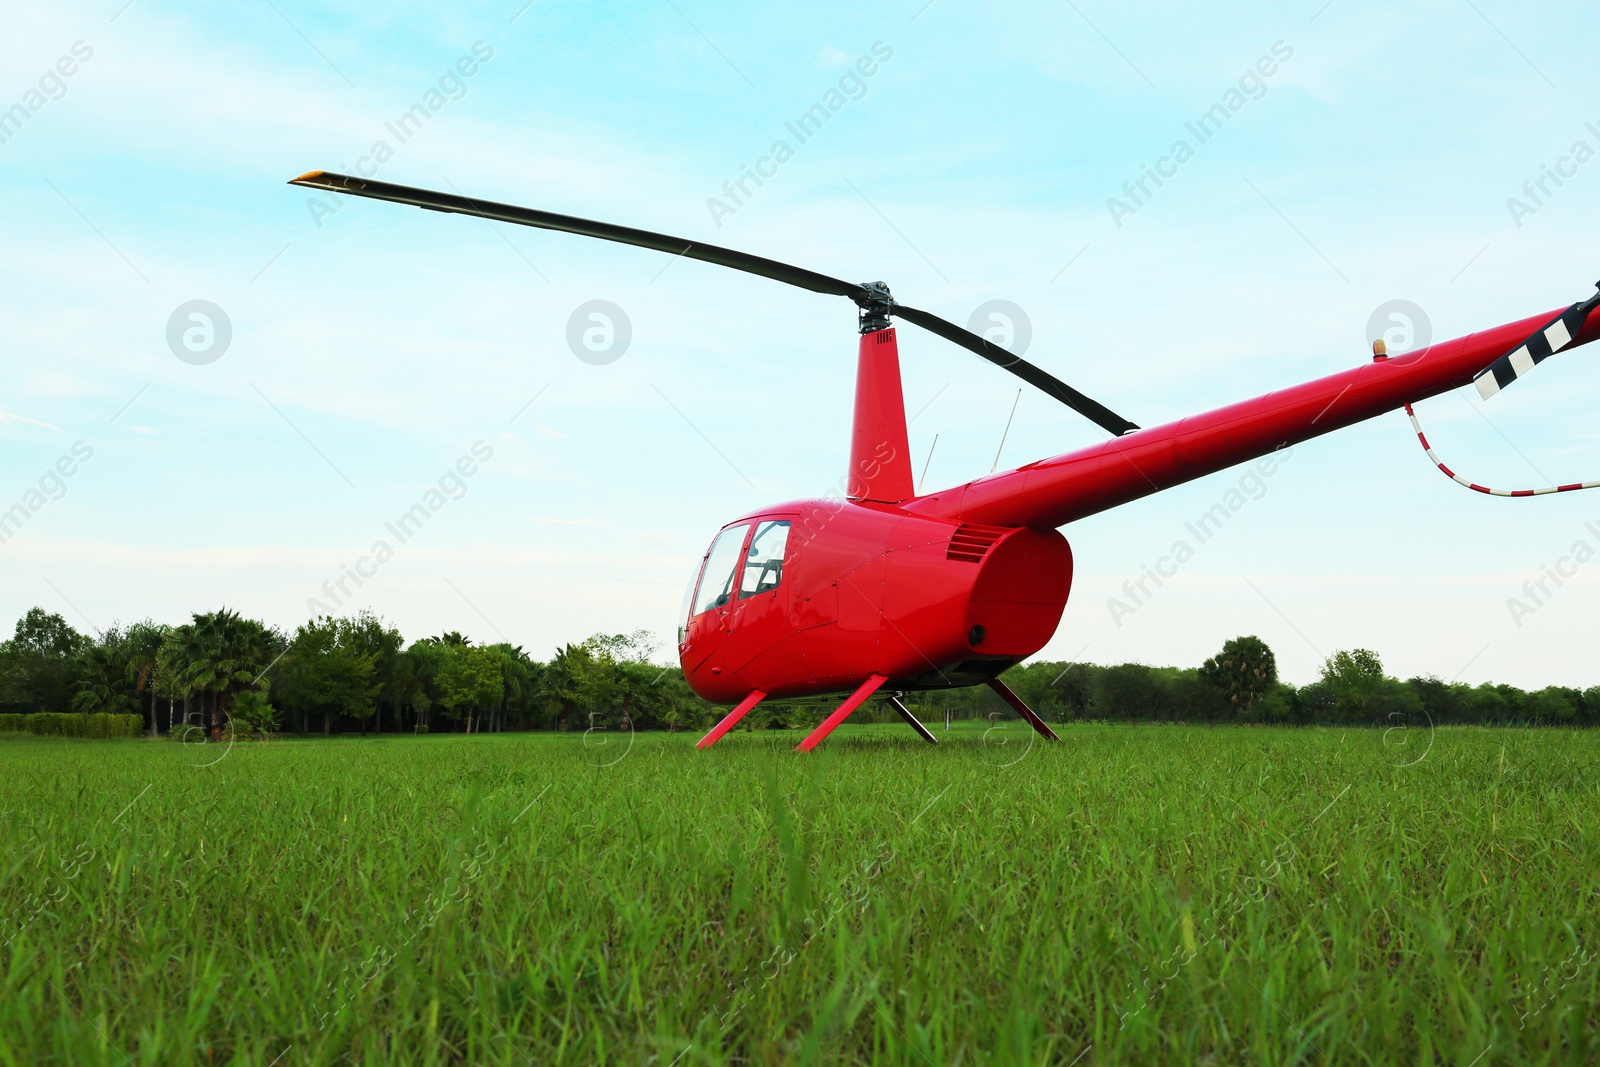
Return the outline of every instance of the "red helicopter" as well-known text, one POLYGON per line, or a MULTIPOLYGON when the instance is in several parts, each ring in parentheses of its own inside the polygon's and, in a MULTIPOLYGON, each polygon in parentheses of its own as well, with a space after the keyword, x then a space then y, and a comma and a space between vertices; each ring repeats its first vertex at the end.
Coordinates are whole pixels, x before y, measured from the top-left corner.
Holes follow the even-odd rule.
POLYGON ((291 184, 604 239, 730 267, 856 303, 860 336, 847 498, 792 501, 758 509, 722 527, 701 560, 680 615, 678 652, 689 685, 707 701, 736 705, 698 744, 711 746, 763 700, 846 692, 844 700, 797 748, 808 752, 873 695, 879 692, 928 742, 937 740, 898 699, 902 692, 986 684, 1043 736, 1059 738, 999 677, 1003 671, 1043 648, 1057 628, 1072 584, 1073 556, 1059 526, 1476 381, 1486 399, 1555 351, 1588 343, 1600 335, 1600 292, 1587 301, 1391 358, 1377 345, 1372 363, 1154 428, 1141 429, 1046 372, 969 330, 895 300, 883 282, 851 283, 763 257, 633 228, 315 170, 291 184), (919 496, 914 490, 895 327, 895 318, 920 326, 1000 366, 1085 416, 1113 436, 1103 443, 919 496))

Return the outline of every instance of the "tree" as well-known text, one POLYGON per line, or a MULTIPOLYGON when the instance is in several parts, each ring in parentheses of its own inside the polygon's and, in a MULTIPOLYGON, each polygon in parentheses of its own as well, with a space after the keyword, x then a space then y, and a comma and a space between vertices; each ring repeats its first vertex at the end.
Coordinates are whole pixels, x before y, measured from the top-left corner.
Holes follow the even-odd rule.
POLYGON ((189 693, 199 693, 204 700, 207 731, 213 738, 219 734, 235 694, 247 688, 266 688, 271 683, 265 675, 286 648, 282 635, 255 620, 245 618, 224 607, 216 612, 192 615, 192 622, 176 628, 171 636, 172 649, 167 657, 175 670, 174 685, 185 694, 186 716, 189 693))
MULTIPOLYGON (((1053 675, 1052 688, 1058 693, 1055 702, 1064 714, 1077 718, 1087 717, 1092 707, 1092 672, 1086 664, 1072 663, 1053 675)), ((1052 663, 1044 666, 1053 671, 1056 665, 1052 663)))
POLYGON ((278 713, 269 701, 265 691, 258 688, 251 688, 239 692, 230 706, 230 716, 235 728, 235 736, 241 738, 255 738, 265 741, 279 727, 278 713))
POLYGON ((149 736, 157 737, 158 729, 156 706, 155 675, 160 653, 169 633, 169 627, 146 620, 128 627, 123 639, 125 669, 136 693, 145 695, 149 714, 149 736))
POLYGON ((639 629, 630 634, 596 634, 585 640, 582 645, 593 655, 617 663, 649 663, 660 643, 650 630, 639 629))
POLYGON ((1574 690, 1562 687, 1551 686, 1528 695, 1523 711, 1530 721, 1546 725, 1570 725, 1576 721, 1578 714, 1579 694, 1574 690))
POLYGON ((1256 635, 1238 637, 1228 640, 1218 654, 1205 661, 1199 672, 1201 680, 1224 697, 1237 718, 1247 720, 1258 718, 1258 704, 1277 687, 1278 679, 1275 657, 1269 646, 1256 635))
POLYGON ((289 647, 282 670, 281 702, 301 711, 303 732, 310 712, 319 712, 323 720, 323 736, 331 736, 334 718, 342 715, 364 719, 371 711, 380 686, 376 678, 375 653, 362 651, 362 646, 368 643, 366 636, 348 620, 323 615, 298 627, 289 647))
POLYGON ((494 648, 463 645, 442 645, 447 651, 435 680, 439 703, 459 717, 465 715, 466 732, 472 732, 479 711, 500 705, 504 689, 500 654, 494 648))
POLYGON ((647 724, 664 727, 672 731, 703 728, 713 721, 714 708, 691 690, 683 673, 676 665, 660 668, 653 664, 643 664, 629 670, 654 671, 648 680, 649 704, 653 721, 647 724))
POLYGON ((74 689, 70 707, 73 712, 121 714, 135 713, 140 710, 139 700, 127 677, 120 635, 112 631, 99 642, 84 648, 75 658, 75 672, 74 689))
POLYGON ((62 616, 34 607, 17 623, 13 638, 0 644, 0 704, 27 712, 67 710, 73 695, 73 658, 91 642, 65 622, 62 616))
POLYGON ((167 703, 166 728, 170 734, 174 724, 174 703, 179 696, 185 697, 185 710, 187 714, 187 696, 176 679, 177 665, 175 660, 176 648, 174 641, 174 630, 169 628, 156 656, 154 666, 147 683, 153 699, 165 699, 167 703))
MULTIPOLYGON (((594 634, 576 647, 566 647, 547 669, 563 675, 561 695, 567 712, 580 711, 587 726, 592 716, 616 714, 618 727, 625 729, 666 727, 672 730, 700 723, 707 706, 689 691, 676 665, 664 666, 650 661, 660 643, 652 632, 639 629, 630 634, 594 634)), ((773 704, 751 724, 782 725, 786 712, 773 704)))
MULTIPOLYGON (((382 619, 369 611, 363 610, 353 619, 339 620, 337 642, 357 655, 371 658, 375 686, 371 712, 376 718, 377 733, 382 731, 382 702, 386 696, 393 702, 397 681, 397 666, 404 640, 399 630, 385 625, 382 619)), ((364 734, 367 713, 360 716, 364 734)))
POLYGON ((1366 649, 1338 650, 1322 665, 1320 681, 1331 699, 1335 711, 1343 717, 1370 718, 1371 705, 1378 701, 1386 680, 1381 662, 1376 653, 1366 649))
POLYGON ((625 674, 617 657, 618 652, 629 657, 624 663, 642 664, 633 635, 594 635, 578 645, 564 645, 543 672, 543 696, 554 706, 559 729, 566 730, 575 720, 585 727, 593 724, 595 716, 616 711, 625 725, 631 727, 636 702, 644 687, 640 679, 625 674))
POLYGON ((579 711, 592 696, 594 667, 593 656, 586 647, 567 644, 559 649, 541 674, 539 681, 540 696, 553 711, 557 729, 563 731, 569 728, 573 714, 579 711))
POLYGON ((438 639, 428 638, 414 643, 397 659, 395 688, 397 705, 402 711, 410 709, 413 715, 413 730, 420 733, 427 731, 429 714, 435 701, 435 680, 442 666, 445 655, 444 647, 438 639))
POLYGON ((1321 670, 1321 679, 1336 689, 1357 689, 1375 684, 1385 677, 1381 661, 1376 653, 1366 649, 1339 650, 1325 661, 1321 670))
POLYGON ((491 730, 505 730, 508 713, 514 710, 526 718, 537 689, 539 668, 520 646, 512 646, 508 642, 489 646, 497 655, 501 669, 502 683, 501 698, 490 725, 491 730))
MULTIPOLYGON (((192 726, 191 698, 195 690, 190 680, 192 662, 201 655, 195 634, 194 624, 190 622, 175 627, 168 635, 158 655, 157 672, 166 695, 170 701, 181 697, 183 708, 183 723, 185 731, 192 726)), ((169 732, 171 727, 169 707, 169 732)))

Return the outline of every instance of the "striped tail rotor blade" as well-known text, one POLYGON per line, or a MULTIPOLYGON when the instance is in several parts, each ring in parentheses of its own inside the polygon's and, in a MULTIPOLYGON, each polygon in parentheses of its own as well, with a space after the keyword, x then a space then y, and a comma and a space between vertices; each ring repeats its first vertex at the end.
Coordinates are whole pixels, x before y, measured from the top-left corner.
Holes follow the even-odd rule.
POLYGON ((1600 292, 1588 300, 1574 305, 1533 334, 1514 350, 1499 358, 1474 379, 1481 398, 1487 400, 1525 374, 1545 359, 1568 346, 1584 326, 1590 314, 1600 303, 1600 292))

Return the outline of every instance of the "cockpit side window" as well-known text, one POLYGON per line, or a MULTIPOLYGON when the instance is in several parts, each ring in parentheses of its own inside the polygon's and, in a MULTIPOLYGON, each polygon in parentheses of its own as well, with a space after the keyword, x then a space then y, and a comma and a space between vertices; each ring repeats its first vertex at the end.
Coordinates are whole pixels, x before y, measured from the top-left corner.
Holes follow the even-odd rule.
POLYGON ((732 598, 732 588, 737 572, 737 565, 750 524, 741 524, 724 529, 716 539, 708 553, 700 579, 691 618, 711 608, 725 606, 732 598))
POLYGON ((760 522, 750 543, 742 570, 739 595, 741 599, 778 588, 781 581, 790 524, 787 520, 760 522))

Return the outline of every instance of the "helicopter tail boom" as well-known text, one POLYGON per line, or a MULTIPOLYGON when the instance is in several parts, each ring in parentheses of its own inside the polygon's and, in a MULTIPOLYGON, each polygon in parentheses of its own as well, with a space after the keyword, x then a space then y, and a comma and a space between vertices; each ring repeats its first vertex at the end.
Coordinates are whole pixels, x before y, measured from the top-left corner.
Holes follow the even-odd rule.
MULTIPOLYGON (((1109 441, 925 496, 904 506, 914 513, 985 525, 1056 528, 1076 520, 1468 384, 1565 309, 1559 309, 1387 359, 1377 358, 1363 366, 1109 441)), ((1600 338, 1600 315, 1591 312, 1567 348, 1600 338)))

